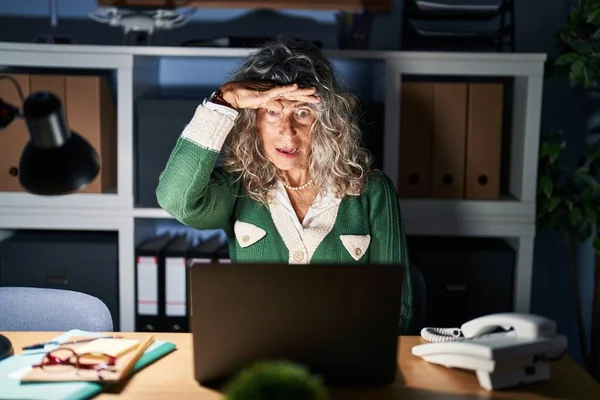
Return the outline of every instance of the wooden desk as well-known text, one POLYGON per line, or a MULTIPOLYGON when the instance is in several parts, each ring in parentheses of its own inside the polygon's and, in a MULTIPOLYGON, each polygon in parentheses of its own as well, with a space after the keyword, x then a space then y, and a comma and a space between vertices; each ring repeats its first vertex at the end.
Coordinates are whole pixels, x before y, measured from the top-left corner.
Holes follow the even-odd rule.
MULTIPOLYGON (((543 399, 600 399, 600 385, 587 374, 569 357, 552 364, 550 381, 526 386, 522 388, 493 392, 488 392, 480 388, 474 373, 469 371, 453 370, 430 364, 411 354, 411 347, 422 342, 422 338, 415 336, 406 336, 399 339, 398 365, 400 370, 396 383, 388 387, 365 389, 355 388, 331 389, 331 399, 355 400, 430 399, 543 399)), ((155 338, 175 343, 179 349, 134 375, 119 392, 101 394, 94 398, 101 400, 114 399, 151 399, 192 398, 202 400, 224 399, 221 394, 198 385, 193 376, 193 347, 191 334, 183 333, 158 333, 155 338)), ((11 340, 17 354, 23 346, 48 340, 60 334, 55 332, 1 332, 11 340)))

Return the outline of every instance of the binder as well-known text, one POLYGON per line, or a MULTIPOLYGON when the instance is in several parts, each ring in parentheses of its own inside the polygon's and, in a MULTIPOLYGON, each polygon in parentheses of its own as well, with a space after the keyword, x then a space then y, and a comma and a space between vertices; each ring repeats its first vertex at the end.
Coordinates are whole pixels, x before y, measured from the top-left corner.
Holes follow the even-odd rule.
POLYGON ((426 82, 403 82, 401 89, 400 145, 399 152, 398 180, 397 187, 399 196, 407 198, 427 198, 432 196, 432 150, 434 111, 434 83, 426 82))
POLYGON ((189 246, 189 242, 186 236, 182 235, 175 238, 166 246, 163 253, 165 270, 164 289, 164 316, 165 330, 172 332, 189 332, 189 326, 187 316, 187 261, 189 246))
POLYGON ((226 241, 225 243, 221 245, 218 249, 216 253, 218 263, 228 264, 232 263, 231 262, 229 251, 228 244, 226 241))
POLYGON ((159 282, 164 282, 164 264, 163 251, 165 247, 173 239, 167 234, 147 240, 136 247, 136 305, 135 330, 139 332, 154 332, 163 330, 162 317, 164 313, 164 286, 159 282))
POLYGON ((434 111, 432 185, 433 197, 457 199, 464 197, 465 151, 467 110, 467 83, 436 83, 434 90, 434 111))
POLYGON ((484 199, 491 200, 498 199, 500 195, 501 154, 503 100, 503 85, 499 83, 470 83, 468 93, 468 116, 466 150, 465 197, 469 199, 484 199))
POLYGON ((189 267, 197 263, 212 263, 216 261, 217 251, 222 245, 219 235, 216 235, 212 237, 205 240, 200 241, 197 245, 191 248, 188 254, 188 258, 187 262, 189 267))
POLYGON ((217 262, 217 250, 222 246, 220 235, 216 235, 201 241, 189 250, 188 255, 186 273, 186 296, 187 300, 186 307, 186 317, 188 328, 189 326, 189 318, 192 314, 191 306, 192 292, 189 285, 191 268, 195 266, 197 268, 202 266, 197 264, 211 264, 217 262))

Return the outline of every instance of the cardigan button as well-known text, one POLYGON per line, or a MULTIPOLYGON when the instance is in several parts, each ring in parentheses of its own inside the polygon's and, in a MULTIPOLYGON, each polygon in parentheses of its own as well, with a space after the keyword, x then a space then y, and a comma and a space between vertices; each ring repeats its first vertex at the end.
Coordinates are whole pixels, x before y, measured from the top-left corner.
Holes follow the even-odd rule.
POLYGON ((304 253, 301 251, 296 251, 293 256, 294 260, 298 262, 302 260, 304 257, 304 253))
POLYGON ((249 237, 248 235, 244 235, 242 238, 242 242, 245 243, 247 243, 249 241, 249 237))
POLYGON ((361 249, 360 248, 356 248, 354 252, 356 256, 360 256, 362 253, 361 249))

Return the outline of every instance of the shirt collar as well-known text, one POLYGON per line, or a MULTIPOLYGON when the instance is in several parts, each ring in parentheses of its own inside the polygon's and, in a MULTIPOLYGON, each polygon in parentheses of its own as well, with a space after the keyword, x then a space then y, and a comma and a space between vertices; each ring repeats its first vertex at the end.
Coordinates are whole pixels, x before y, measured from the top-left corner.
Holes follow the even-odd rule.
MULTIPOLYGON (((310 208, 309 212, 312 210, 320 213, 340 203, 341 199, 334 195, 330 190, 326 190, 325 193, 318 193, 310 208)), ((289 211, 294 212, 287 192, 281 180, 277 180, 270 192, 270 197, 273 198, 273 201, 287 208, 289 211)))

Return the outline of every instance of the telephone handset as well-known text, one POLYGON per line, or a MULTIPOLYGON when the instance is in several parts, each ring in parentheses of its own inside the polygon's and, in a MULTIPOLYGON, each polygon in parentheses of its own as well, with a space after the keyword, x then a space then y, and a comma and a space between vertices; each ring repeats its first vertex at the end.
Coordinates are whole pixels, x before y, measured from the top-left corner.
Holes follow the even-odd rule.
POLYGON ((488 390, 499 389, 549 379, 549 362, 560 359, 566 350, 567 341, 565 336, 556 334, 556 323, 546 317, 531 314, 511 313, 499 313, 480 317, 465 323, 459 328, 422 328, 421 337, 430 342, 412 347, 412 353, 431 363, 438 364, 451 368, 462 368, 476 371, 480 385, 488 390))
POLYGON ((465 323, 460 328, 423 328, 421 334, 424 339, 433 342, 457 340, 464 338, 473 338, 501 329, 508 332, 513 331, 517 337, 526 338, 537 338, 541 336, 555 335, 556 327, 555 322, 547 318, 541 316, 529 314, 509 313, 500 313, 480 317, 465 323))

